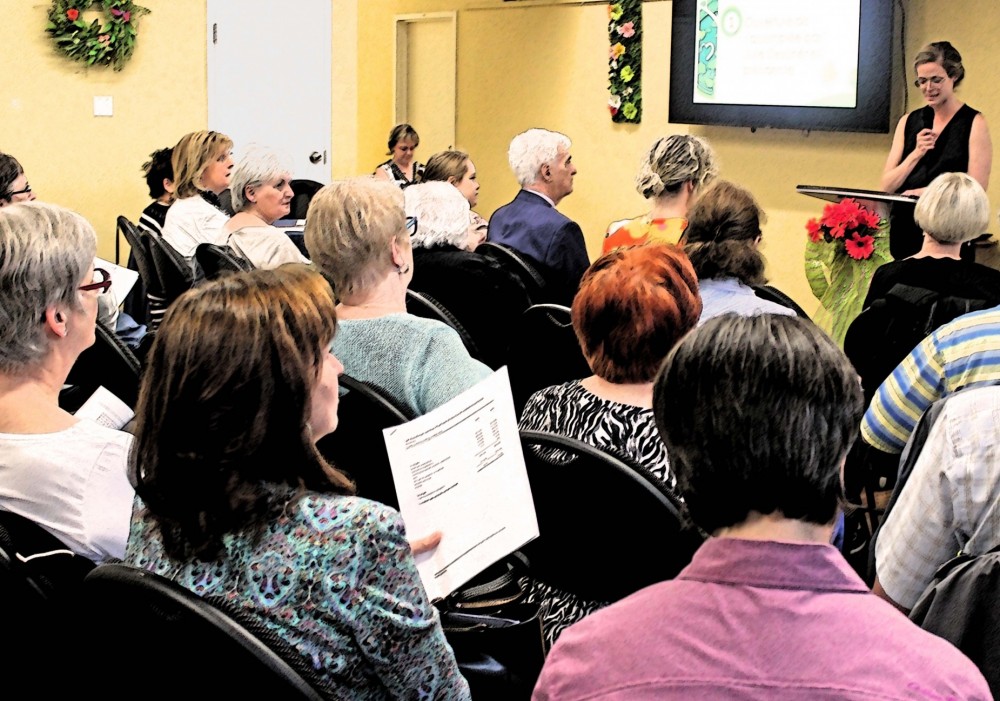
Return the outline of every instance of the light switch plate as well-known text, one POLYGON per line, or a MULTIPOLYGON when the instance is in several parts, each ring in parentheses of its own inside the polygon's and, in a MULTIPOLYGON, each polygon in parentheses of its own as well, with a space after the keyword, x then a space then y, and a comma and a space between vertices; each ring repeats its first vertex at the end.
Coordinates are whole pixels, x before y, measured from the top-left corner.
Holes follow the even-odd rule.
POLYGON ((95 117, 107 116, 108 117, 113 116, 113 96, 94 96, 93 101, 93 113, 95 117))

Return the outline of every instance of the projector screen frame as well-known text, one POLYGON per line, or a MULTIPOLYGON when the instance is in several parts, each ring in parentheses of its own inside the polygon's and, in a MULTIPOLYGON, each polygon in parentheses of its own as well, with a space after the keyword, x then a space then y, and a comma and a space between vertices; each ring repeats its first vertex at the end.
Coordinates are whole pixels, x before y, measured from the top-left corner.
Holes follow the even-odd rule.
POLYGON ((672 13, 669 106, 669 122, 676 124, 715 125, 757 128, 884 133, 890 133, 890 107, 892 92, 893 9, 891 0, 860 0, 860 20, 857 105, 853 108, 722 104, 694 102, 694 71, 697 10, 698 0, 673 0, 672 13))

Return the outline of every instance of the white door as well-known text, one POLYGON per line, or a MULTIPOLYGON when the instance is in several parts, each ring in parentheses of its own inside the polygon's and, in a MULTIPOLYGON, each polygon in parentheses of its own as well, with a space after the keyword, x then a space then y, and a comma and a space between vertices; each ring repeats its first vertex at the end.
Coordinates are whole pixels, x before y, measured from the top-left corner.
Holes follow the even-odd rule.
POLYGON ((292 163, 293 177, 326 183, 330 182, 331 118, 331 0, 295 0, 294 4, 262 0, 208 0, 208 127, 232 136, 237 159, 251 143, 272 149, 292 163))

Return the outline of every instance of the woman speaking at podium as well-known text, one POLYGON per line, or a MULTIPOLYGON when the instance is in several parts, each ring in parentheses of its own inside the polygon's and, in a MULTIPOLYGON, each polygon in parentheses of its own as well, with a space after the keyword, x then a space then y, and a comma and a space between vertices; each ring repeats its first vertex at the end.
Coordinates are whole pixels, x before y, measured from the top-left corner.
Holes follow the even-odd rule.
MULTIPOLYGON (((914 61, 916 76, 915 85, 920 89, 927 104, 901 118, 896 128, 890 152, 881 179, 881 189, 887 192, 919 196, 934 178, 944 172, 966 172, 987 189, 991 170, 992 148, 987 124, 983 115, 957 98, 955 90, 965 76, 960 53, 947 41, 929 43, 917 55, 914 61)), ((894 259, 899 260, 917 253, 922 243, 922 232, 913 220, 913 207, 909 205, 894 205, 890 215, 890 250, 894 259)))

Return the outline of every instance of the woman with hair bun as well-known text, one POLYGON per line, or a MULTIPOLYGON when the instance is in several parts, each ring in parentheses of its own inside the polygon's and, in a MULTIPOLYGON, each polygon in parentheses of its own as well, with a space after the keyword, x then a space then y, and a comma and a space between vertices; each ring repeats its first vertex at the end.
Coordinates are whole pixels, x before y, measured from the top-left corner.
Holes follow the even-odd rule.
MULTIPOLYGON (((955 91, 966 75, 961 55, 948 41, 939 41, 924 46, 913 61, 916 77, 914 84, 923 95, 927 105, 902 117, 898 123, 880 182, 881 189, 888 192, 919 196, 935 177, 945 172, 964 172, 977 180, 984 190, 988 188, 992 162, 992 147, 988 127, 984 116, 958 98, 955 91)), ((890 251, 894 259, 899 260, 917 253, 921 249, 923 231, 913 220, 913 208, 908 205, 894 206, 890 215, 890 251)))
POLYGON ((684 248, 697 274, 703 305, 700 324, 708 319, 729 312, 745 315, 754 315, 763 313, 794 314, 788 307, 757 297, 752 287, 766 283, 764 272, 765 262, 759 248, 762 235, 761 223, 765 215, 751 193, 745 189, 728 181, 719 180, 707 190, 690 211, 688 228, 683 236, 684 248))
POLYGON ((635 182, 637 192, 653 203, 650 212, 634 219, 617 221, 609 225, 602 251, 606 253, 618 247, 653 242, 677 244, 688 224, 687 212, 702 189, 717 177, 718 168, 714 153, 706 140, 691 135, 670 135, 657 140, 643 157, 635 182))

